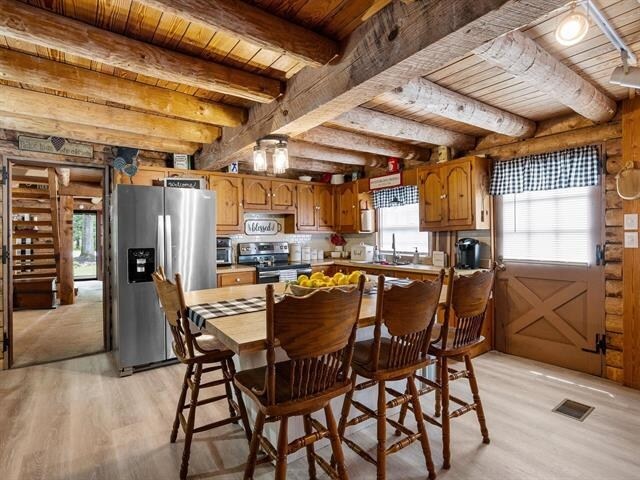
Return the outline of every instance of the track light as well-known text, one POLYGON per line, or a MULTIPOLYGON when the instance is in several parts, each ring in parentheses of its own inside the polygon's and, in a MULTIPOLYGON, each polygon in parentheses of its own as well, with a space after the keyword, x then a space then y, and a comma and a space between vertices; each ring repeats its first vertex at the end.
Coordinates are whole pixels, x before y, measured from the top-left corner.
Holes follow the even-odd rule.
POLYGON ((573 10, 560 20, 555 31, 555 39, 562 45, 567 46, 571 46, 576 44, 583 40, 587 34, 589 29, 589 20, 585 14, 579 11, 573 10))

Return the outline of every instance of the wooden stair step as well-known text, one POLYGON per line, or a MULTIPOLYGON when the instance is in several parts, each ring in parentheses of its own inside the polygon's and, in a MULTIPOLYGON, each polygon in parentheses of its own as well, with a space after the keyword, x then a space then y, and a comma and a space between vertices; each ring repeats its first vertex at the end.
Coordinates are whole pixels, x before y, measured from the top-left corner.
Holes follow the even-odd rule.
POLYGON ((55 258, 54 253, 46 253, 44 254, 19 254, 12 257, 14 262, 19 262, 39 260, 54 260, 55 258))
POLYGON ((52 263, 33 263, 25 264, 13 265, 13 270, 21 271, 34 270, 56 270, 56 262, 52 263))
POLYGON ((12 213, 17 214, 51 214, 51 207, 31 207, 15 205, 12 208, 12 213))
POLYGON ((40 231, 34 232, 21 230, 17 230, 13 235, 14 238, 53 238, 53 232, 50 231, 46 232, 40 231))
POLYGON ((11 180, 15 182, 34 184, 48 185, 49 181, 48 177, 33 176, 27 175, 12 175, 11 180))
POLYGON ((13 278, 16 279, 29 279, 52 278, 56 278, 56 271, 51 271, 49 272, 41 272, 35 273, 37 272, 23 273, 14 273, 13 278))
POLYGON ((52 224, 51 220, 16 220, 18 221, 13 221, 13 225, 14 227, 33 226, 52 226, 52 224))
POLYGON ((34 244, 14 244, 12 248, 15 250, 53 250, 54 248, 53 243, 36 243, 34 244))
MULTIPOLYGON (((48 192, 26 191, 15 191, 15 188, 12 192, 12 198, 17 199, 48 199, 49 197, 48 192)), ((20 189, 23 190, 25 189, 20 189)))

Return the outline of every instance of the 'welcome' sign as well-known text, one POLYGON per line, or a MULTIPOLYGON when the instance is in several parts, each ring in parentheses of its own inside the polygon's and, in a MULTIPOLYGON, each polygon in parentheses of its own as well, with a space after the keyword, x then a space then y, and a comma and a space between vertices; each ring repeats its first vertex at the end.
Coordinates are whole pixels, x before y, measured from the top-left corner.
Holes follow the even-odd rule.
POLYGON ((282 228, 279 222, 275 220, 246 220, 244 224, 245 234, 250 235, 275 235, 279 233, 282 228))

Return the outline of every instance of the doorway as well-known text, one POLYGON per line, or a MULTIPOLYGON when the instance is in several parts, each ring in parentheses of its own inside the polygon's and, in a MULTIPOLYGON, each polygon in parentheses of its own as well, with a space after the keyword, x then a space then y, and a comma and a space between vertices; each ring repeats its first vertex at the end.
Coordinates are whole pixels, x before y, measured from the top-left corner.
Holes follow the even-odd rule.
POLYGON ((106 351, 106 339, 104 299, 106 287, 102 265, 104 246, 103 204, 105 179, 105 169, 66 165, 24 162, 9 161, 8 217, 7 240, 9 247, 9 275, 8 318, 10 338, 9 367, 18 367, 66 359, 106 351))
POLYGON ((496 229, 496 254, 500 265, 495 285, 496 308, 496 347, 500 351, 596 375, 602 375, 603 353, 595 352, 596 334, 604 334, 604 275, 602 263, 598 254, 603 234, 602 187, 594 186, 522 193, 495 197, 496 229))

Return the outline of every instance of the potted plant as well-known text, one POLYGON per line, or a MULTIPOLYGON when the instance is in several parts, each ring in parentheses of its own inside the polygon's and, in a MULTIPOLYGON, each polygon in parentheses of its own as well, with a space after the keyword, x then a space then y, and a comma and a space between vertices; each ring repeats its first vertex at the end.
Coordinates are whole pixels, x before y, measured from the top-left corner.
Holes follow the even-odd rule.
POLYGON ((331 243, 334 245, 334 250, 339 252, 343 251, 343 247, 347 243, 345 239, 341 234, 335 233, 331 235, 330 239, 331 243))

